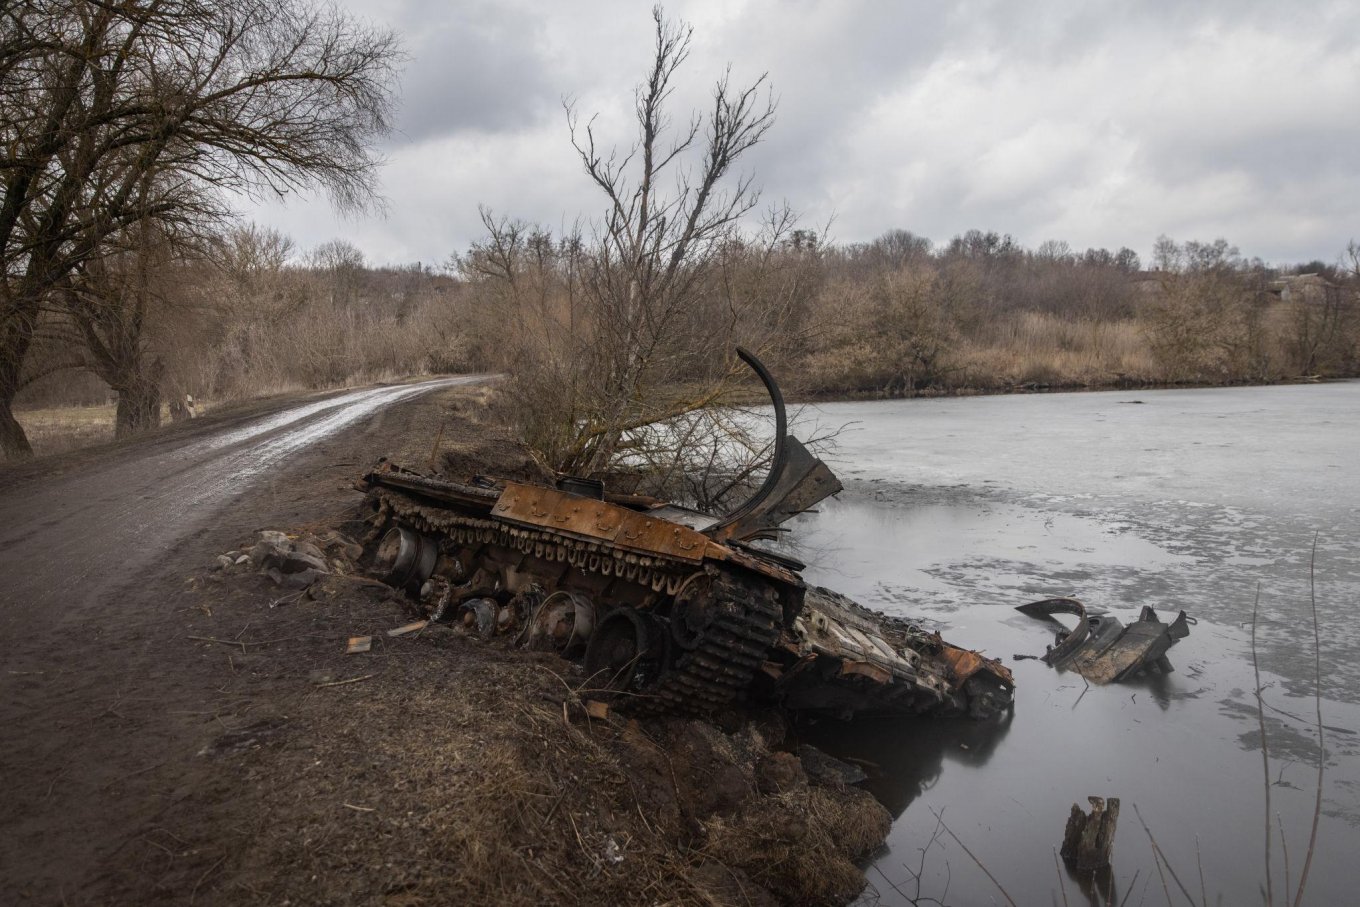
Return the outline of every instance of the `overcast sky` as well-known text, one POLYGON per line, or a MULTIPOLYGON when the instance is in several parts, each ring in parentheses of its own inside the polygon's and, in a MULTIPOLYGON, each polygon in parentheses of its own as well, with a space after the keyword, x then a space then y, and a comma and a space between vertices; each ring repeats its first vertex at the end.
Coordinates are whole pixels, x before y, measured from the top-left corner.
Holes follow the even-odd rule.
MULTIPOLYGON (((666 12, 694 25, 693 53, 681 73, 673 110, 681 122, 710 96, 713 81, 730 61, 738 83, 768 73, 778 101, 778 122, 745 163, 769 201, 787 201, 814 228, 831 222, 831 237, 841 242, 866 240, 902 227, 942 243, 971 227, 1008 233, 1027 246, 1058 238, 1077 248, 1130 246, 1146 259, 1157 236, 1207 240, 1225 236, 1245 254, 1278 263, 1335 258, 1360 229, 1360 3, 1144 0, 1053 2, 896 2, 865 0, 697 0, 667 3, 666 12)), ((627 145, 632 92, 651 60, 649 3, 555 0, 345 0, 355 14, 398 31, 410 57, 402 79, 399 132, 386 143, 381 181, 386 215, 339 219, 322 197, 247 209, 248 216, 289 233, 303 250, 337 236, 357 244, 372 263, 441 262, 479 237, 478 207, 557 227, 602 209, 570 146, 562 100, 569 95, 621 145, 627 145)))

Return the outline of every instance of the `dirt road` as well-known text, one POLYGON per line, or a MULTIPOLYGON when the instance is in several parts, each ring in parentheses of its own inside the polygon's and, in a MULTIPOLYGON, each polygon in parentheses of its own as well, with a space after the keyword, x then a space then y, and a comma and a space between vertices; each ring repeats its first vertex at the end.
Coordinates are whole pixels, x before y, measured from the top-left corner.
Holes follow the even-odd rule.
POLYGON ((212 672, 201 670, 205 652, 184 640, 209 609, 186 598, 185 579, 258 528, 289 525, 318 516, 315 510, 367 464, 417 435, 428 451, 430 394, 481 379, 471 377, 359 390, 261 412, 258 407, 173 428, 152 439, 53 464, 38 464, 0 473, 0 777, 4 778, 5 802, 0 819, 0 901, 38 903, 106 903, 120 900, 110 867, 141 858, 129 843, 148 841, 170 853, 175 841, 147 838, 160 814, 215 784, 213 767, 195 758, 209 735, 223 733, 222 651, 215 651, 212 672))

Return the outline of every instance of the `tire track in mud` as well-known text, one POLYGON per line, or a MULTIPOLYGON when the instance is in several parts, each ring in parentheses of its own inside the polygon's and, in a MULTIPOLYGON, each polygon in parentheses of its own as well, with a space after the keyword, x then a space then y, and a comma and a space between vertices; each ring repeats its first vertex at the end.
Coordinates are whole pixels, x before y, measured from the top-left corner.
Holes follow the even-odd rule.
POLYGON ((72 615, 210 521, 217 511, 262 479, 266 470, 284 463, 286 458, 378 413, 383 408, 446 387, 480 381, 476 376, 360 390, 286 409, 238 427, 166 449, 155 449, 77 474, 39 482, 7 494, 0 507, 0 574, 9 578, 0 594, 0 638, 21 629, 37 608, 43 610, 45 621, 72 615))

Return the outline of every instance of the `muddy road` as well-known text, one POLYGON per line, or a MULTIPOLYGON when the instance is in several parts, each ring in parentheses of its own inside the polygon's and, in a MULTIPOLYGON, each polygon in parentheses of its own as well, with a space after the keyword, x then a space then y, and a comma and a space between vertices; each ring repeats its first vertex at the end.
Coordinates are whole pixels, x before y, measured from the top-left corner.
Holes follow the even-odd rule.
POLYGON ((287 407, 276 412, 247 419, 204 420, 185 439, 160 440, 119 450, 110 460, 69 475, 15 477, 0 493, 0 573, 7 577, 6 606, 0 614, 0 630, 6 637, 28 635, 35 620, 48 624, 88 620, 87 607, 189 538, 203 534, 227 504, 257 490, 257 482, 278 483, 296 479, 297 456, 334 445, 336 435, 401 401, 417 399, 435 389, 473 380, 458 378, 408 385, 363 389, 287 407))
POLYGON ((352 391, 311 400, 251 406, 174 427, 149 440, 0 471, 0 776, 6 781, 6 808, 0 812, 0 885, 9 903, 72 903, 117 901, 108 868, 134 856, 160 814, 215 784, 213 769, 194 757, 203 747, 206 727, 223 709, 219 672, 202 670, 203 650, 184 640, 211 607, 186 600, 186 579, 260 527, 286 527, 314 516, 365 464, 400 449, 401 439, 418 437, 428 446, 430 397, 482 379, 466 377, 352 391))

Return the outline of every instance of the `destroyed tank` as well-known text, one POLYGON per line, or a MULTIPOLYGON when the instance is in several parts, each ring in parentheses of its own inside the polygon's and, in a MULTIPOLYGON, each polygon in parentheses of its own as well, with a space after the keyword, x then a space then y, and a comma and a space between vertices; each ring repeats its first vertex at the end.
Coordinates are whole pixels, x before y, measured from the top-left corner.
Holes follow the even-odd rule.
POLYGON ((843 488, 829 468, 788 432, 785 407, 778 385, 757 358, 740 348, 737 353, 761 378, 773 404, 777 432, 770 471, 755 495, 721 519, 653 498, 608 493, 600 481, 564 476, 553 486, 476 476, 465 483, 430 477, 384 462, 364 476, 360 486, 369 492, 371 565, 376 575, 420 601, 433 621, 459 620, 482 636, 504 635, 525 646, 556 651, 583 664, 582 691, 635 714, 710 712, 744 704, 773 704, 791 710, 846 718, 861 713, 963 713, 986 719, 1012 704, 1013 676, 999 662, 944 642, 938 634, 869 611, 841 595, 803 582, 801 562, 755 543, 775 539, 786 521, 843 488))

